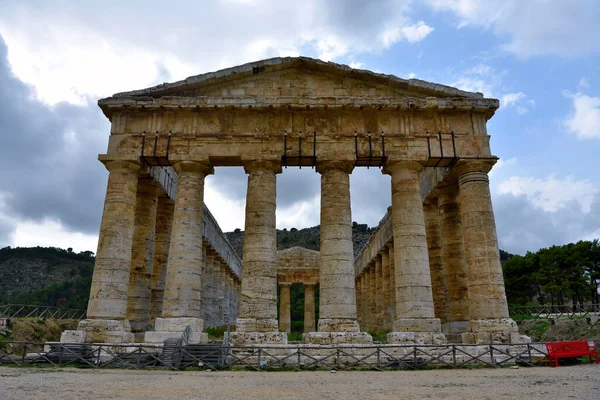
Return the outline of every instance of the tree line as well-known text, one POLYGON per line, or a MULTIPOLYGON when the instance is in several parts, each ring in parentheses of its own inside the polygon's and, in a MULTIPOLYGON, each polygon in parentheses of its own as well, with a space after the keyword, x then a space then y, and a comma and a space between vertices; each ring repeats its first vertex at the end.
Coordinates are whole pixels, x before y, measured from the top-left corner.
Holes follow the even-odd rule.
POLYGON ((588 303, 600 304, 600 297, 598 290, 600 279, 600 243, 597 239, 592 241, 583 241, 541 249, 536 252, 528 252, 525 256, 513 255, 502 252, 504 277, 508 302, 510 306, 529 305, 571 305, 574 307, 588 303))

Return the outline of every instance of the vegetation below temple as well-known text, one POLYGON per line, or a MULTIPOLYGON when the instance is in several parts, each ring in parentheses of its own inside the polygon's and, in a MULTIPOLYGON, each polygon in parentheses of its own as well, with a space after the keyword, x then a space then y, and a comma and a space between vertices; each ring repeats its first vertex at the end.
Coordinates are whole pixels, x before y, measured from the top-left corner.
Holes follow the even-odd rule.
MULTIPOLYGON (((521 256, 510 254, 501 250, 508 302, 511 306, 541 304, 564 304, 592 302, 599 303, 598 286, 600 279, 600 243, 596 240, 561 246, 554 246, 521 256)), ((71 249, 66 250, 55 248, 6 248, 0 249, 0 304, 34 304, 86 309, 94 262, 93 252, 74 253, 71 249)), ((278 250, 299 246, 319 250, 319 226, 303 229, 277 230, 278 250)), ((301 285, 293 285, 291 293, 292 320, 303 320, 303 289, 301 285)), ((353 223, 354 248, 356 253, 366 243, 374 228, 369 228, 364 224, 353 223)), ((237 252, 241 254, 243 246, 243 231, 237 230, 226 234, 237 252)))

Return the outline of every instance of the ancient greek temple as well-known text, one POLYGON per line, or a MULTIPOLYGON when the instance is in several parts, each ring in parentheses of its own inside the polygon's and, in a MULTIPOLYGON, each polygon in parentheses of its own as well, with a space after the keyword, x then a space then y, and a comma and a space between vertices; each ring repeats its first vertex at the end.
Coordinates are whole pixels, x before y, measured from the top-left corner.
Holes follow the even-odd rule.
POLYGON ((269 59, 140 90, 123 93, 98 101, 100 107, 112 124, 107 152, 98 158, 110 171, 87 315, 76 331, 65 331, 62 341, 131 343, 135 342, 159 343, 179 336, 189 325, 192 344, 206 341, 206 326, 235 325, 231 338, 232 345, 286 344, 290 321, 290 283, 305 284, 305 342, 317 344, 370 343, 369 329, 389 331, 388 343, 514 343, 523 340, 508 312, 487 174, 498 159, 491 153, 486 124, 499 107, 499 102, 479 94, 415 79, 410 80, 303 57, 269 59), (276 181, 283 167, 313 168, 321 177, 320 252, 296 249, 276 252, 276 181), (243 167, 248 176, 243 256, 240 260, 203 203, 204 181, 215 167, 243 167), (353 252, 350 198, 350 175, 355 168, 379 168, 392 179, 390 185, 392 205, 360 254, 353 252), (319 286, 319 317, 315 319, 315 285, 319 286))

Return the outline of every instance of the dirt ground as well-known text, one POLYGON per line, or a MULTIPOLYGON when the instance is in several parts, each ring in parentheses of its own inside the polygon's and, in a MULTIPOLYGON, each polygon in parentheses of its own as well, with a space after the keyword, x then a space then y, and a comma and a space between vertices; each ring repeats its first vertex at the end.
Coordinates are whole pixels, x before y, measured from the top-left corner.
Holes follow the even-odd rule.
POLYGON ((151 370, 140 371, 128 370, 47 369, 0 367, 0 400, 20 399, 203 399, 375 399, 514 399, 600 399, 600 365, 578 365, 555 368, 545 367, 510 369, 472 369, 377 372, 261 372, 229 371, 175 372, 151 370))

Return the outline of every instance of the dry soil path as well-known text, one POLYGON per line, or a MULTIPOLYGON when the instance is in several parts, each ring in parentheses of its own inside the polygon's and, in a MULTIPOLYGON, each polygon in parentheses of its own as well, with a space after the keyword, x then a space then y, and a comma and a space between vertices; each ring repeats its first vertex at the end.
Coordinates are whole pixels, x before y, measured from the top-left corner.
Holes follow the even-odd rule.
POLYGON ((195 399, 344 399, 486 399, 600 399, 600 365, 581 365, 576 366, 553 368, 547 367, 507 369, 445 370, 376 372, 244 372, 240 371, 186 372, 115 370, 45 369, 0 367, 0 400, 20 399, 195 399))

